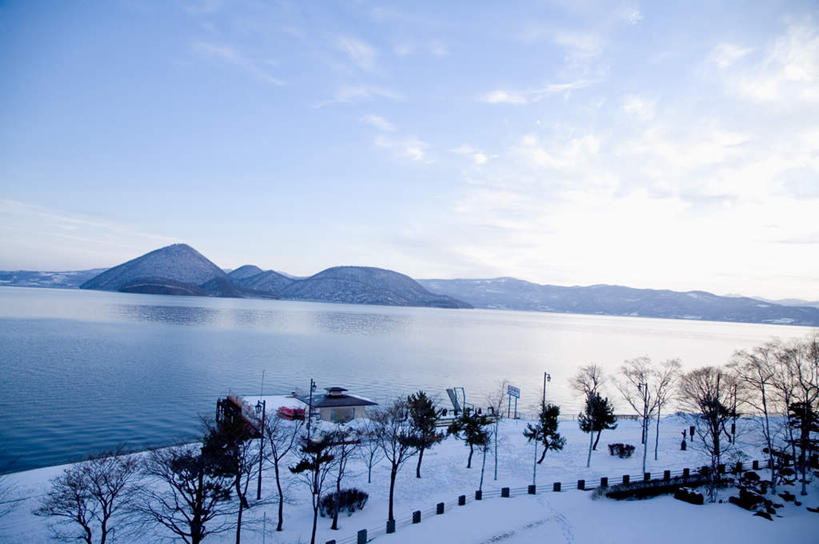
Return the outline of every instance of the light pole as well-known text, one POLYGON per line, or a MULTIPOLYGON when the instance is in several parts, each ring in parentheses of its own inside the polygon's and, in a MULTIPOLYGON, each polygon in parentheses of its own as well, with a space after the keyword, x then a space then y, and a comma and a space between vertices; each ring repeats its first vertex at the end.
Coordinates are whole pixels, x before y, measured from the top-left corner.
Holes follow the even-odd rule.
POLYGON ((310 384, 309 399, 307 415, 307 440, 310 441, 310 433, 312 414, 312 403, 313 393, 316 389, 316 385, 312 377, 310 380, 310 384))
POLYGON ((545 401, 547 382, 551 382, 551 377, 549 373, 545 372, 544 371, 544 375, 543 392, 542 405, 545 406, 545 401))

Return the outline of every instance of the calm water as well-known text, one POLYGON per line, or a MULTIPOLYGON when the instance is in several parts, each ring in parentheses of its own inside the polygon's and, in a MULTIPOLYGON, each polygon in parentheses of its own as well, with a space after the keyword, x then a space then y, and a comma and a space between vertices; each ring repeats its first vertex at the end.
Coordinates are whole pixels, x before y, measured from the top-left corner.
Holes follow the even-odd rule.
POLYGON ((0 287, 0 466, 18 470, 66 462, 124 443, 133 448, 170 443, 198 435, 199 414, 212 415, 217 397, 230 392, 258 394, 264 369, 264 393, 304 391, 312 376, 321 388, 338 384, 379 401, 422 388, 445 401, 445 387, 465 386, 468 401, 481 405, 504 377, 522 389, 521 410, 526 410, 538 401, 544 370, 553 376, 547 395, 562 405, 564 413, 576 413, 579 405, 567 382, 578 366, 595 361, 613 373, 626 358, 647 355, 657 360, 679 356, 686 367, 724 363, 736 349, 748 348, 774 337, 804 337, 810 328, 482 310, 452 310, 127 294, 85 291, 0 287))

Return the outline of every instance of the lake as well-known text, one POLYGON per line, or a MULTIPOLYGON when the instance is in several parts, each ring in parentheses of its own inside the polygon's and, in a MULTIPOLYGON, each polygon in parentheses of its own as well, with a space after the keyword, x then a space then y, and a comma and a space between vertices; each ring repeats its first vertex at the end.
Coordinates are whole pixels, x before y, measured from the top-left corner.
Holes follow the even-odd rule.
MULTIPOLYGON (((423 388, 449 408, 445 388, 463 385, 468 401, 482 406, 504 378, 521 389, 520 411, 529 411, 539 402, 544 370, 551 374, 547 398, 561 405, 563 414, 576 414, 582 404, 567 383, 579 366, 596 361, 612 376, 625 359, 645 355, 657 360, 680 357, 685 368, 726 363, 735 350, 750 348, 775 336, 785 339, 805 337, 812 329, 786 326, 484 310, 456 310, 128 294, 91 291, 0 287, 0 467, 8 472, 68 462, 125 443, 130 448, 169 444, 199 436, 200 416, 213 416, 217 398, 229 393, 259 394, 263 383, 264 394, 305 392, 312 377, 321 389, 337 384, 382 403, 423 388)), ((613 386, 608 391, 618 413, 628 411, 613 386)))

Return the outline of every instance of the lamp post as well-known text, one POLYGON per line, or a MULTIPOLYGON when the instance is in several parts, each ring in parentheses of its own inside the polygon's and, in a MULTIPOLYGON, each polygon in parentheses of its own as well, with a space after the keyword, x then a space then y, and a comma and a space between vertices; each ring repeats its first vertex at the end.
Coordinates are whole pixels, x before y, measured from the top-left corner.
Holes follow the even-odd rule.
POLYGON ((542 403, 545 407, 545 401, 547 382, 551 382, 551 377, 549 373, 545 372, 544 373, 543 394, 542 403))
POLYGON ((311 377, 310 382, 309 399, 307 415, 307 440, 310 441, 310 433, 312 414, 312 403, 313 393, 316 389, 316 385, 313 379, 311 377))

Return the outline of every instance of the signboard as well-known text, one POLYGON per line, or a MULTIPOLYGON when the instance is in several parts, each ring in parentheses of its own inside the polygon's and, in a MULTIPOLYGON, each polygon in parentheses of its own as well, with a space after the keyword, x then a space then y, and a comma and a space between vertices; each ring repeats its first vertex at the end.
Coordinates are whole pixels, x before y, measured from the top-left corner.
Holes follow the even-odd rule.
POLYGON ((510 385, 508 385, 508 392, 507 390, 508 395, 516 398, 520 398, 520 388, 510 385))

